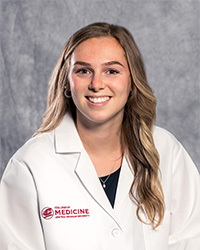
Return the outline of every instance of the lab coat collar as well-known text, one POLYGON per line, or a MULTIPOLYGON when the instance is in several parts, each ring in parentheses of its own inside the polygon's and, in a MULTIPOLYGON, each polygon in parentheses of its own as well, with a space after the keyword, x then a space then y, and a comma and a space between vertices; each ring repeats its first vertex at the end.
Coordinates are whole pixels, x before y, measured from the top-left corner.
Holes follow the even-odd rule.
POLYGON ((71 115, 72 114, 67 113, 63 118, 61 122, 58 127, 55 128, 55 137, 54 135, 55 151, 57 153, 70 153, 81 152, 83 146, 77 131, 76 128, 74 121, 71 115))

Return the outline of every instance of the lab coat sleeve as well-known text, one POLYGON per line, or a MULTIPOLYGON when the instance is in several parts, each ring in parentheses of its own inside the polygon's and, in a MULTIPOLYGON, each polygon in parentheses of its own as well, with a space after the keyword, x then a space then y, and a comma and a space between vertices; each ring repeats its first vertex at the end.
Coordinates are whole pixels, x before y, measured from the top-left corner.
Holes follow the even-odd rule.
POLYGON ((174 152, 174 156, 172 180, 172 190, 171 213, 171 224, 169 242, 169 250, 200 250, 200 181, 199 174, 190 157, 180 143, 174 152))
POLYGON ((17 159, 12 158, 8 164, 3 176, 0 187, 0 250, 45 250, 42 228, 38 212, 38 205, 37 192, 32 174, 28 167, 24 163, 20 163, 17 159))

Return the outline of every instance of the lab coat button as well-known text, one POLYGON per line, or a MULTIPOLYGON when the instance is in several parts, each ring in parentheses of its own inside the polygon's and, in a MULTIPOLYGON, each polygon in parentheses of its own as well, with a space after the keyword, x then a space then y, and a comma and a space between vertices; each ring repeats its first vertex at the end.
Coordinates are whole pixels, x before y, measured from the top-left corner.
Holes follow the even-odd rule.
POLYGON ((117 238, 117 236, 118 238, 120 234, 120 230, 118 228, 114 228, 112 231, 112 236, 117 238))

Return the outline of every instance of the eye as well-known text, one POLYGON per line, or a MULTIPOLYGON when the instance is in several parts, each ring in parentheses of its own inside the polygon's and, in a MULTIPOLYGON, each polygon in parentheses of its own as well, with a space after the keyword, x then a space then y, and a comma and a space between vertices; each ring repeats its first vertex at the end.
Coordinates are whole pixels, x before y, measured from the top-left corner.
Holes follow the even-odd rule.
POLYGON ((90 70, 83 68, 79 69, 74 72, 77 74, 89 74, 92 72, 90 70))
POLYGON ((109 74, 113 74, 114 75, 119 73, 119 71, 114 69, 109 69, 109 71, 108 69, 106 73, 109 74))

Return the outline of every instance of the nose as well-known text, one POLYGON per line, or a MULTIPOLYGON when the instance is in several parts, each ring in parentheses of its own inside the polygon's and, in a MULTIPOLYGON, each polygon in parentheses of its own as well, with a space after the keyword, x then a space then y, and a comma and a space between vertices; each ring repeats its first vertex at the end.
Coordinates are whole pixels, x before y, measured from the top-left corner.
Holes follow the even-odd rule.
POLYGON ((94 74, 91 80, 91 82, 89 86, 89 89, 95 92, 97 92, 102 89, 104 89, 105 85, 104 81, 101 75, 99 74, 94 74))

